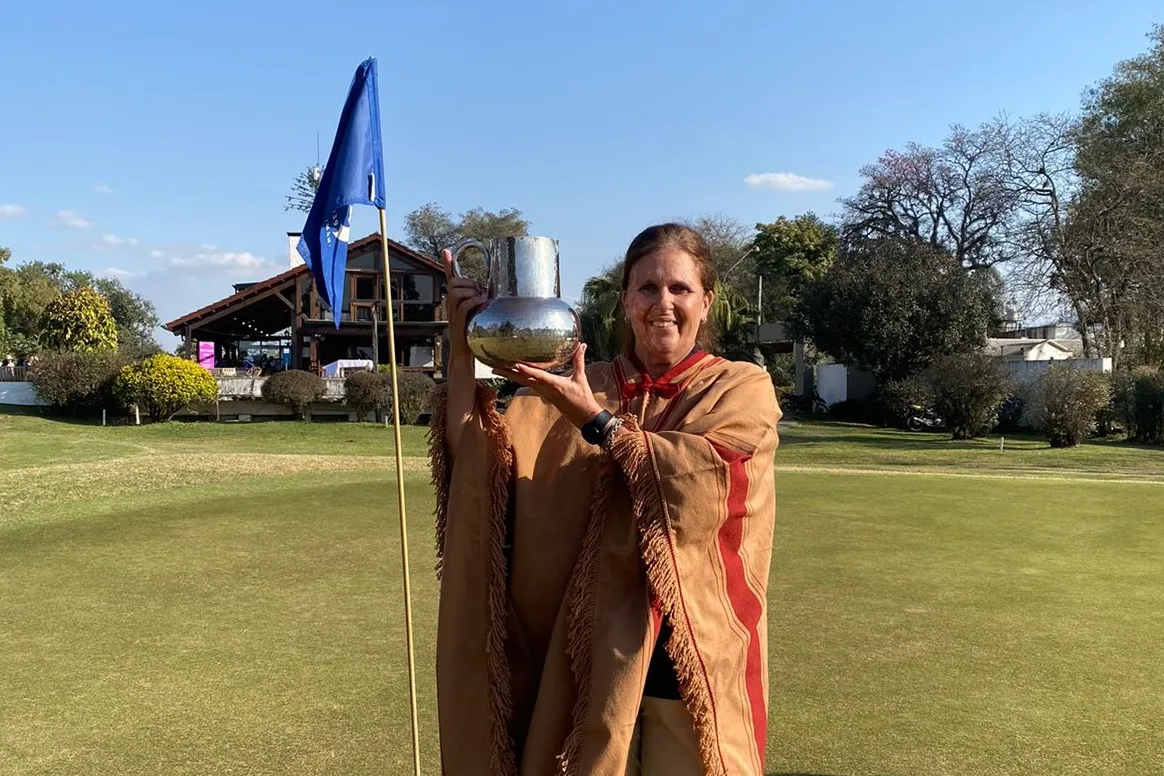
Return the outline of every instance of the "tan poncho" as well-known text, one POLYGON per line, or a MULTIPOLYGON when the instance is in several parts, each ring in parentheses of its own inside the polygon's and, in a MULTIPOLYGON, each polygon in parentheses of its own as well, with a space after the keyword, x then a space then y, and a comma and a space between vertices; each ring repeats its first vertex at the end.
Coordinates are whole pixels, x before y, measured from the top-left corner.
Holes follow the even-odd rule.
POLYGON ((441 576, 437 655, 438 708, 443 772, 449 776, 548 776, 552 774, 623 776, 648 666, 665 616, 673 631, 666 648, 674 664, 682 697, 693 718, 706 774, 763 775, 768 699, 766 597, 775 515, 774 457, 780 413, 769 375, 760 368, 698 352, 653 382, 626 357, 588 366, 587 375, 598 402, 622 416, 627 424, 609 456, 590 444, 548 403, 523 389, 502 416, 495 410, 493 392, 479 384, 476 418, 462 436, 451 466, 445 452, 444 387, 438 388, 430 438, 437 507, 438 572, 441 576))

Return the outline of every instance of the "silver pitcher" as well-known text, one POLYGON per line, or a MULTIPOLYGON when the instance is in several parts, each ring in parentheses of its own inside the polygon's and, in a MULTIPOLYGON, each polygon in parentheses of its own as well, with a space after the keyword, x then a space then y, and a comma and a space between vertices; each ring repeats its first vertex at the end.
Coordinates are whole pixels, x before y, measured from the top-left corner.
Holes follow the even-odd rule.
POLYGON ((477 359, 490 367, 508 367, 521 362, 549 371, 569 363, 581 341, 581 327, 578 313, 560 297, 558 240, 546 237, 508 237, 489 241, 465 240, 453 252, 455 273, 463 278, 458 259, 467 248, 474 247, 485 253, 488 302, 470 317, 467 329, 467 343, 477 359))

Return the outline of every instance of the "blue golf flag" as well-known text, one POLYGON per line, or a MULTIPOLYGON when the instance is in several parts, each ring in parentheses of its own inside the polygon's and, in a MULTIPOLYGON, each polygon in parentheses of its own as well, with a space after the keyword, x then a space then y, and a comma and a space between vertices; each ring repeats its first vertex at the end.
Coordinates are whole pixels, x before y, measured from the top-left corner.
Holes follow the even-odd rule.
POLYGON ((340 326, 352 205, 368 205, 384 209, 385 199, 376 60, 370 57, 356 70, 344 105, 331 151, 296 249, 309 267, 321 294, 331 308, 336 328, 340 326))

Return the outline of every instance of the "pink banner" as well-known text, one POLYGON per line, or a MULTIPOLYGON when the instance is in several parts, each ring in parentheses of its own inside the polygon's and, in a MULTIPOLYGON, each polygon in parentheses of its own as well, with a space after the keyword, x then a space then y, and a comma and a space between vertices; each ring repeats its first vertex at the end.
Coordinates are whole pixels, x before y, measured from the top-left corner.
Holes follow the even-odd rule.
POLYGON ((199 342, 198 353, 198 363, 202 366, 208 369, 212 369, 216 366, 215 361, 215 344, 212 342, 199 342))

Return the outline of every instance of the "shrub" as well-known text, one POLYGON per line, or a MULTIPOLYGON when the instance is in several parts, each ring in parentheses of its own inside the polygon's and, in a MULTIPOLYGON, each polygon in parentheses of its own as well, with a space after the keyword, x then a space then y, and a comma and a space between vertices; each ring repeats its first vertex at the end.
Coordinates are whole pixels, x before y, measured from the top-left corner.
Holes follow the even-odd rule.
POLYGON ((765 347, 760 345, 760 349, 764 356, 766 369, 772 377, 774 385, 781 386, 793 386, 795 382, 795 362, 794 355, 790 353, 775 353, 770 355, 765 352, 765 347))
POLYGON ((426 374, 417 372, 398 372, 397 386, 400 398, 400 416, 402 424, 411 424, 416 422, 421 414, 429 407, 430 396, 435 386, 435 381, 426 374))
POLYGON ((51 350, 92 352, 117 350, 118 330, 108 300, 93 288, 86 286, 77 289, 61 293, 43 309, 40 324, 41 328, 40 339, 42 346, 51 350))
POLYGON ((127 404, 135 404, 146 411, 150 419, 155 422, 168 420, 188 405, 213 401, 218 394, 218 384, 209 371, 198 364, 180 357, 159 353, 122 369, 116 381, 115 392, 127 404))
POLYGON ((943 357, 936 362, 931 370, 931 384, 935 401, 935 407, 956 440, 971 439, 989 432, 997 422, 999 408, 1008 395, 1010 380, 1005 365, 999 360, 977 352, 943 357))
POLYGON ((1135 376, 1133 413, 1134 423, 1134 441, 1143 444, 1159 445, 1164 443, 1164 374, 1157 370, 1142 370, 1135 376))
POLYGON ((997 426, 1000 431, 1007 432, 1016 432, 1021 428, 1026 410, 1027 403, 1023 396, 1015 394, 1007 397, 1000 406, 998 413, 997 426))
POLYGON ((288 405, 294 415, 310 421, 307 411, 312 404, 322 398, 326 390, 326 382, 319 376, 306 370, 288 369, 274 374, 266 378, 262 385, 261 392, 266 401, 288 405))
POLYGON ((35 369, 29 371, 29 379, 33 384, 38 397, 56 410, 77 414, 84 410, 98 407, 109 403, 113 395, 113 385, 123 363, 114 351, 86 352, 50 352, 42 353, 38 358, 35 369))
POLYGON ((1121 370, 1110 375, 1112 391, 1111 396, 1111 410, 1115 423, 1121 426, 1130 438, 1135 438, 1135 419, 1136 385, 1137 373, 1121 370))
POLYGON ((843 422, 876 425, 881 422, 882 412, 877 403, 870 399, 846 399, 829 406, 828 413, 829 417, 838 421, 843 422))
POLYGON ((1103 374, 1077 368, 1068 362, 1052 365, 1038 380, 1032 393, 1031 404, 1035 428, 1045 436, 1053 448, 1073 447, 1090 432, 1094 425, 1097 413, 1110 403, 1111 388, 1108 380, 1103 374))
MULTIPOLYGON (((430 395, 436 384, 434 380, 423 372, 401 371, 398 367, 397 384, 401 399, 401 422, 407 424, 415 423, 419 417, 429 406, 430 395)), ((506 400, 506 390, 510 396, 521 386, 501 378, 480 381, 495 387, 499 392, 499 402, 506 400), (508 389, 507 385, 512 385, 512 390, 508 389)), ((384 408, 386 412, 392 413, 390 366, 381 364, 377 370, 385 375, 388 400, 384 408)))
POLYGON ((877 400, 885 421, 894 426, 904 429, 914 407, 927 407, 932 401, 931 386, 920 376, 916 375, 900 379, 887 381, 879 387, 877 400))
POLYGON ((391 406, 390 377, 382 374, 365 371, 351 373, 345 380, 344 386, 346 402, 356 411, 358 419, 362 419, 373 410, 382 410, 391 406))

